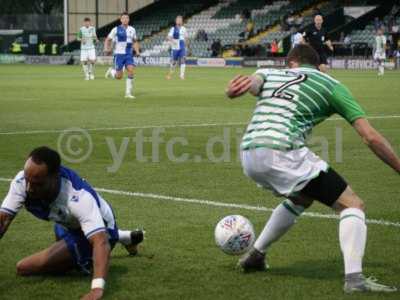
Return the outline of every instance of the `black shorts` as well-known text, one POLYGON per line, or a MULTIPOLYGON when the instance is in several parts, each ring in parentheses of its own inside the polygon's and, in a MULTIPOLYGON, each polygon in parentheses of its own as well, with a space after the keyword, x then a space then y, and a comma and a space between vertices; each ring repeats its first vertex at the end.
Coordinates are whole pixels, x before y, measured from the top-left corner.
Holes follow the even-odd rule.
POLYGON ((320 172, 319 176, 310 181, 301 191, 300 193, 314 200, 316 200, 330 207, 336 202, 341 195, 346 189, 348 185, 346 181, 334 170, 330 167, 326 172, 322 171, 320 172))
POLYGON ((318 52, 319 54, 320 60, 320 64, 324 64, 327 65, 328 63, 328 56, 325 52, 325 51, 324 52, 323 50, 318 52))

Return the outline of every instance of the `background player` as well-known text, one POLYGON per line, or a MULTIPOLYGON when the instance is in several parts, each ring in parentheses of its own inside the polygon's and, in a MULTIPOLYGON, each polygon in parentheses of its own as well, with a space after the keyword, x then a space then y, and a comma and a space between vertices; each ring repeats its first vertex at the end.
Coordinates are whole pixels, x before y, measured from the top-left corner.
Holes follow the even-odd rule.
POLYGON ((303 41, 303 37, 302 33, 299 32, 299 28, 295 26, 294 25, 291 29, 291 37, 290 35, 291 41, 291 48, 293 48, 298 45, 302 43, 303 41))
POLYGON ((378 75, 381 75, 380 76, 384 75, 384 62, 386 58, 386 43, 387 41, 382 28, 379 28, 375 37, 374 54, 373 56, 378 65, 378 75))
POLYGON ((180 69, 180 77, 182 80, 185 79, 185 70, 186 66, 185 62, 186 58, 187 34, 186 28, 183 25, 183 16, 177 16, 175 22, 175 26, 171 28, 167 37, 168 41, 170 41, 171 45, 171 60, 170 69, 166 79, 170 80, 172 77, 172 75, 177 64, 179 63, 180 69))
POLYGON ((121 25, 113 28, 105 40, 104 49, 104 53, 111 54, 113 41, 115 42, 114 55, 114 68, 109 68, 106 74, 106 78, 109 75, 114 78, 118 79, 122 79, 124 66, 128 75, 126 81, 126 88, 125 97, 128 98, 134 99, 133 92, 134 72, 134 68, 136 65, 133 54, 133 47, 137 56, 140 52, 139 45, 137 41, 136 29, 129 25, 130 20, 128 12, 123 12, 120 17, 121 25))
POLYGON ((328 54, 328 50, 333 51, 334 49, 331 42, 327 36, 325 29, 322 27, 323 23, 323 17, 320 15, 316 15, 314 18, 314 24, 311 29, 304 33, 304 39, 319 55, 320 61, 319 70, 322 72, 327 72, 327 68, 328 60, 327 62, 328 54))
POLYGON ((242 140, 242 164, 244 173, 260 185, 287 199, 275 209, 265 227, 254 244, 254 248, 240 259, 239 264, 245 270, 265 270, 265 255, 271 245, 282 237, 295 223, 298 216, 316 200, 330 207, 340 214, 339 231, 339 240, 344 259, 345 271, 345 280, 344 291, 348 293, 369 291, 374 292, 394 292, 398 289, 380 284, 374 279, 363 277, 362 265, 367 235, 367 228, 365 222, 364 203, 352 190, 346 181, 306 146, 306 136, 311 133, 312 128, 335 113, 339 114, 349 122, 373 152, 400 175, 400 160, 386 139, 369 124, 362 109, 345 86, 331 77, 317 70, 319 60, 317 52, 308 45, 298 45, 290 51, 287 58, 289 69, 280 70, 266 69, 259 70, 252 76, 237 76, 228 84, 227 95, 231 98, 239 97, 248 91, 259 99, 252 119, 242 140))
POLYGON ((4 235, 19 210, 24 206, 27 210, 40 219, 55 222, 55 228, 56 242, 48 248, 23 259, 17 263, 17 275, 26 276, 47 273, 63 273, 72 269, 76 268, 88 274, 93 270, 92 290, 82 299, 101 299, 103 294, 108 268, 110 252, 117 242, 122 243, 132 255, 137 253, 136 246, 144 239, 142 230, 130 231, 119 230, 111 207, 86 181, 82 179, 73 171, 62 166, 59 154, 55 151, 46 147, 40 147, 31 152, 25 164, 23 171, 19 172, 12 182, 8 193, 0 208, 0 238, 4 235))
POLYGON ((96 61, 96 57, 95 42, 99 42, 96 33, 96 29, 91 24, 91 19, 87 17, 84 20, 83 25, 80 29, 78 33, 77 39, 81 42, 81 53, 80 58, 85 76, 85 80, 90 80, 88 79, 94 80, 95 76, 94 75, 94 65, 96 61))

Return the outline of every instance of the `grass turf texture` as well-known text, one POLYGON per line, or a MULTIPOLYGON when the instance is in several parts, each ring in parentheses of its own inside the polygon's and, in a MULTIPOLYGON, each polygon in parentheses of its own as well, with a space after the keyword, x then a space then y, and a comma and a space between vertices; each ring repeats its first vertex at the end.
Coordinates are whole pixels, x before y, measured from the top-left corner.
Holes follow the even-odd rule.
MULTIPOLYGON (((298 224, 267 254, 272 269, 265 273, 242 274, 234 268, 238 258, 225 255, 214 245, 213 230, 219 219, 228 214, 242 214, 250 219, 259 233, 270 213, 226 208, 103 194, 115 210, 120 228, 135 228, 142 225, 147 231, 147 238, 138 257, 128 257, 122 247, 118 246, 113 251, 105 299, 367 299, 399 299, 400 295, 365 295, 345 296, 342 291, 343 265, 337 237, 337 220, 300 217, 298 224)), ((136 101, 123 99, 124 81, 103 80, 104 68, 98 67, 96 81, 84 81, 80 68, 75 66, 4 66, 0 67, 0 132, 62 129, 72 127, 86 128, 218 123, 244 123, 248 121, 254 108, 254 100, 249 96, 237 101, 229 101, 223 94, 227 82, 236 73, 251 74, 252 69, 188 69, 187 80, 164 80, 166 69, 154 68, 138 68, 135 83, 136 101)), ((77 164, 66 163, 97 187, 234 203, 275 207, 281 200, 258 188, 242 174, 240 164, 237 160, 236 140, 246 125, 165 128, 162 138, 184 137, 189 141, 187 146, 176 146, 176 154, 188 153, 191 158, 185 163, 170 162, 165 153, 165 143, 160 146, 160 162, 139 162, 135 160, 135 146, 131 140, 128 144, 127 153, 119 170, 113 173, 106 171, 113 164, 106 138, 113 138, 118 150, 124 137, 134 137, 138 129, 90 132, 94 147, 92 154, 86 161, 77 164), (222 136, 224 128, 229 131, 232 144, 231 162, 213 163, 205 159, 207 140, 215 136, 222 136), (196 156, 202 156, 202 162, 195 161, 196 156)), ((368 218, 399 222, 398 177, 370 153, 350 127, 343 121, 330 121, 319 125, 314 132, 314 136, 324 136, 329 142, 329 156, 331 165, 343 174, 366 203, 368 218), (335 127, 343 128, 343 163, 335 163, 335 127)), ((87 292, 90 285, 90 277, 82 277, 75 273, 60 277, 42 276, 31 278, 19 278, 15 276, 15 265, 18 260, 47 246, 53 242, 52 224, 40 221, 23 211, 15 220, 6 236, 0 242, 0 299, 75 299, 87 292)), ((332 75, 348 85, 369 115, 400 115, 399 86, 400 72, 387 72, 384 77, 378 77, 375 72, 331 71, 332 75)), ((368 241, 365 260, 365 274, 372 274, 388 284, 400 285, 399 252, 400 242, 399 228, 371 224, 368 228, 368 241)), ((38 134, 0 135, 0 177, 12 178, 22 167, 27 153, 34 147, 45 144, 56 148, 59 133, 36 133, 38 134)), ((373 119, 372 123, 388 137, 398 152, 400 143, 399 128, 400 119, 373 119)), ((309 211, 331 213, 328 209, 316 203, 309 211)), ((8 189, 8 183, 0 181, 0 194, 4 196, 8 189)), ((152 152, 151 145, 145 144, 144 151, 148 157, 152 152)), ((144 129, 144 136, 151 136, 151 129, 144 129)), ((222 151, 221 147, 215 146, 215 156, 222 151)))

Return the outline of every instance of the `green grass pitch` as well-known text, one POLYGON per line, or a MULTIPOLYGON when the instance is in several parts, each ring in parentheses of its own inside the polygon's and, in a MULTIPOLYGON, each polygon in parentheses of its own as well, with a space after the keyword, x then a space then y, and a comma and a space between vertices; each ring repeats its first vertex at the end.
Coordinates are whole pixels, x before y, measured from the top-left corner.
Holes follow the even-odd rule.
MULTIPOLYGON (((2 66, 0 72, 0 178, 11 178, 22 168, 25 157, 33 147, 45 144, 57 148, 61 129, 73 127, 99 129, 89 131, 94 148, 88 159, 79 163, 64 163, 75 169, 95 187, 117 190, 274 208, 281 200, 262 190, 243 175, 237 157, 236 142, 254 108, 254 100, 249 96, 233 102, 224 97, 225 85, 235 73, 251 74, 253 69, 224 69, 188 68, 186 80, 165 80, 166 68, 138 68, 135 84, 136 101, 123 99, 125 81, 104 80, 105 67, 98 67, 96 81, 84 81, 80 67, 74 66, 2 66), (137 161, 133 139, 140 129, 148 139, 156 126, 163 127, 162 137, 164 141, 159 147, 159 161, 137 161), (222 137, 225 129, 231 144, 227 161, 215 162, 206 159, 206 142, 217 136, 222 137), (186 153, 190 156, 185 162, 171 162, 166 155, 166 142, 178 137, 187 139, 187 146, 175 145, 175 155, 186 153), (119 151, 124 140, 127 148, 120 168, 114 172, 108 172, 113 163, 109 148, 111 140, 119 151)), ((144 227, 148 234, 138 257, 129 257, 120 245, 113 250, 105 299, 351 299, 400 299, 400 294, 344 296, 342 291, 343 269, 337 230, 337 220, 306 216, 300 218, 297 225, 279 242, 273 246, 267 256, 271 270, 264 273, 241 274, 235 267, 237 258, 225 255, 214 244, 213 229, 219 219, 228 214, 242 214, 250 219, 259 233, 271 213, 260 211, 150 198, 145 195, 129 196, 101 193, 114 206, 119 226, 123 228, 144 227)), ((389 224, 369 224, 364 273, 371 274, 388 284, 400 286, 399 182, 396 174, 373 156, 349 125, 342 121, 334 119, 317 126, 314 136, 324 137, 329 143, 329 161, 349 182, 366 203, 368 218, 393 222, 389 224), (338 128, 342 130, 343 162, 335 161, 335 135, 338 128)), ((18 278, 15 274, 15 265, 18 260, 53 243, 52 224, 40 221, 23 211, 16 219, 7 234, 0 242, 0 299, 77 299, 89 290, 91 278, 74 273, 59 277, 41 276, 30 278, 18 278)), ((370 116, 380 116, 370 120, 392 143, 398 152, 400 147, 400 72, 387 71, 384 77, 378 77, 375 71, 332 71, 331 74, 349 87, 370 116)), ((332 214, 330 210, 317 203, 308 210, 315 213, 332 214)), ((9 182, 0 181, 0 195, 5 197, 9 182)), ((153 148, 147 142, 143 150, 147 158, 153 154, 153 148)), ((216 157, 225 150, 217 144, 214 149, 216 157)), ((76 151, 80 141, 75 140, 71 149, 76 151)))

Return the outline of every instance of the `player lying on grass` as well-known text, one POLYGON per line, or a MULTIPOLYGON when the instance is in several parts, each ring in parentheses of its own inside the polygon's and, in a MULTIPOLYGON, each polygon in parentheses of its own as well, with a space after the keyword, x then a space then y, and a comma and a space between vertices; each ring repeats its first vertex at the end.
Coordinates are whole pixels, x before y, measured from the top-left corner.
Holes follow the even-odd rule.
POLYGON ((125 97, 133 99, 135 98, 132 94, 133 90, 134 74, 136 65, 133 54, 133 47, 136 55, 140 54, 139 44, 137 41, 136 29, 129 25, 130 20, 128 12, 121 13, 120 19, 121 25, 113 28, 107 37, 104 44, 104 52, 107 54, 111 54, 112 50, 112 43, 115 42, 114 57, 114 68, 109 68, 106 74, 106 78, 110 77, 118 79, 122 79, 124 66, 128 75, 126 81, 126 88, 125 97))
POLYGON ((352 190, 345 180, 306 146, 305 139, 315 125, 323 121, 336 112, 350 123, 373 152, 399 174, 400 170, 400 160, 384 137, 369 124, 362 109, 345 86, 331 77, 317 70, 319 58, 315 50, 307 45, 298 45, 290 51, 287 58, 289 69, 278 70, 268 69, 260 69, 252 76, 237 76, 229 83, 226 93, 231 98, 239 97, 248 92, 258 97, 255 112, 243 138, 241 146, 242 151, 241 156, 244 173, 260 185, 287 199, 274 210, 268 222, 256 241, 253 248, 239 260, 239 265, 245 270, 265 270, 265 254, 271 245, 282 237, 295 223, 297 217, 316 200, 330 207, 340 214, 339 233, 339 240, 344 259, 345 275, 344 291, 348 293, 369 291, 376 292, 393 292, 397 289, 377 283, 375 279, 363 277, 362 264, 367 235, 367 228, 365 222, 364 203, 352 190))
POLYGON ((129 231, 119 230, 111 207, 86 181, 82 179, 73 171, 60 165, 60 155, 46 146, 35 149, 30 153, 23 170, 19 172, 10 185, 10 189, 0 209, 0 238, 4 235, 17 213, 23 206, 36 217, 43 220, 55 222, 55 232, 56 242, 48 248, 27 257, 17 263, 17 275, 26 276, 47 273, 63 273, 76 268, 87 274, 94 273, 90 292, 82 299, 100 299, 103 295, 108 268, 110 252, 118 242, 125 246, 129 253, 133 255, 137 253, 137 246, 143 239, 143 232, 139 230, 129 231))

